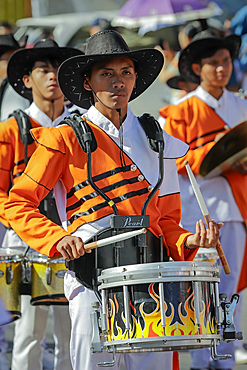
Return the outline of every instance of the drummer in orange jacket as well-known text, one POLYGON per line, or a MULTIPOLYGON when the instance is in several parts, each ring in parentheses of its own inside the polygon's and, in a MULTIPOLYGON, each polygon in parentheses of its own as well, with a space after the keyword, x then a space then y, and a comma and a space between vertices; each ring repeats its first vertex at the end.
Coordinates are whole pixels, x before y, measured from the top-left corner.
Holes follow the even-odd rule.
MULTIPOLYGON (((181 74, 185 75, 189 79, 197 77, 199 85, 197 89, 188 94, 174 105, 169 105, 161 109, 159 122, 164 126, 166 132, 190 145, 190 149, 184 158, 177 159, 181 193, 182 215, 181 223, 187 230, 194 231, 194 222, 201 213, 188 178, 184 164, 184 159, 188 161, 204 196, 210 216, 225 223, 221 233, 221 243, 232 273, 227 276, 222 269, 220 277, 220 292, 227 293, 229 298, 235 293, 245 288, 247 283, 246 266, 247 251, 246 246, 247 200, 247 164, 241 161, 236 163, 233 167, 226 172, 213 178, 206 179, 198 174, 203 160, 218 139, 232 128, 247 120, 247 100, 239 97, 225 88, 230 78, 232 70, 232 60, 237 56, 241 42, 240 37, 235 35, 219 38, 209 31, 203 31, 195 36, 192 41, 181 53, 179 61, 179 69, 181 74)), ((217 369, 233 369, 234 363, 234 347, 239 341, 227 343, 222 341, 218 348, 219 353, 230 353, 233 358, 222 361, 215 361, 212 365, 217 369)), ((204 369, 210 366, 210 353, 208 348, 192 351, 192 369, 204 369)), ((234 321, 239 331, 240 325, 241 304, 237 307, 234 321)), ((239 361, 247 362, 247 351, 237 352, 239 361)), ((238 145, 238 141, 233 144, 238 145)))
MULTIPOLYGON (((74 370, 95 370, 99 362, 112 361, 112 355, 108 353, 91 353, 92 328, 89 316, 93 310, 90 303, 97 301, 96 293, 84 285, 77 278, 78 271, 73 269, 73 260, 81 259, 85 252, 83 244, 99 231, 110 226, 110 221, 116 207, 119 215, 141 215, 143 204, 157 182, 159 165, 157 153, 150 148, 144 131, 138 119, 128 107, 128 102, 137 97, 149 87, 158 75, 163 63, 163 56, 159 51, 152 49, 131 51, 121 36, 116 31, 104 31, 91 36, 86 43, 85 56, 70 58, 62 64, 59 70, 59 82, 62 90, 69 101, 88 110, 80 124, 87 139, 94 136, 96 140, 89 144, 92 150, 90 163, 85 152, 86 146, 82 149, 72 128, 66 124, 53 128, 39 128, 31 131, 38 144, 38 148, 32 157, 23 175, 11 190, 5 209, 9 222, 19 235, 38 251, 52 257, 61 254, 69 263, 70 268, 65 276, 65 295, 69 301, 72 327, 71 338, 71 359, 74 370), (64 230, 39 213, 37 206, 40 202, 54 186, 58 209, 64 230), (92 172, 92 179, 97 185, 101 192, 95 191, 89 176, 89 167, 92 172)), ((158 191, 154 195, 147 208, 150 219, 149 232, 157 239, 162 234, 166 259, 170 256, 177 261, 192 260, 196 253, 198 246, 215 247, 218 240, 221 224, 211 223, 208 231, 202 221, 197 222, 195 235, 179 227, 180 215, 180 200, 175 158, 183 156, 187 151, 187 145, 163 132, 165 144, 164 162, 166 173, 158 191)), ((172 369, 172 352, 153 353, 124 354, 126 369, 172 369)), ((121 356, 117 355, 116 364, 111 368, 119 369, 121 356)))

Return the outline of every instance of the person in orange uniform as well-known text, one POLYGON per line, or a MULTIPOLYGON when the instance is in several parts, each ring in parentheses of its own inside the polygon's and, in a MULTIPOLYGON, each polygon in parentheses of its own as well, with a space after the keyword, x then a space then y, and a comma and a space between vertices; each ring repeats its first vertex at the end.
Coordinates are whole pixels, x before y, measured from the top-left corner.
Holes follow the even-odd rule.
MULTIPOLYGON (((247 209, 247 165, 243 162, 239 162, 226 172, 211 178, 204 178, 198 174, 204 158, 220 137, 236 126, 247 120, 247 100, 242 99, 226 89, 232 70, 232 62, 238 54, 241 42, 240 36, 230 35, 226 37, 219 37, 208 31, 203 31, 195 36, 192 41, 181 53, 179 61, 180 73, 190 78, 198 78, 199 87, 185 96, 174 105, 169 105, 161 109, 159 122, 164 125, 165 131, 188 144, 190 149, 183 159, 177 159, 180 186, 181 190, 182 214, 181 225, 193 233, 194 227, 193 223, 201 213, 193 192, 184 164, 184 159, 188 161, 200 187, 210 215, 214 219, 224 222, 221 234, 221 243, 232 273, 228 275, 222 270, 220 277, 219 292, 227 293, 229 300, 233 294, 245 288, 247 282, 245 256, 247 209)), ((221 342, 218 348, 218 353, 222 354, 231 353, 232 359, 210 363, 210 349, 201 349, 193 351, 191 369, 204 369, 210 366, 217 369, 233 369, 234 363, 234 342, 221 342)), ((236 308, 235 321, 236 325, 241 311, 241 304, 236 308)))
MULTIPOLYGON (((70 58, 61 65, 59 71, 59 82, 64 95, 76 105, 88 110, 82 117, 80 125, 96 139, 92 145, 91 164, 87 161, 87 155, 79 143, 71 125, 62 124, 55 128, 42 128, 31 130, 38 146, 24 173, 12 189, 5 210, 8 220, 17 233, 35 249, 51 257, 61 254, 69 263, 69 269, 65 277, 65 294, 69 302, 72 327, 71 334, 71 360, 73 369, 95 370, 98 363, 111 360, 113 356, 107 352, 91 354, 92 325, 89 318, 92 311, 91 303, 97 300, 96 292, 82 284, 77 277, 72 262, 80 260, 85 253, 84 243, 99 231, 110 226, 110 221, 116 207, 119 215, 141 215, 143 204, 157 182, 158 170, 158 155, 149 147, 146 135, 138 119, 128 107, 128 102, 136 98, 148 88, 158 75, 163 63, 163 55, 155 49, 146 49, 131 51, 120 34, 112 30, 107 30, 91 36, 87 41, 85 49, 85 56, 70 58), (39 203, 54 186, 58 210, 64 228, 63 230, 40 213, 37 207, 39 203), (100 192, 95 191, 90 179, 89 167, 100 192), (109 201, 104 199, 107 194, 109 201)), ((156 238, 163 234, 165 254, 178 261, 192 260, 196 253, 198 246, 214 247, 218 241, 220 224, 212 223, 207 230, 201 219, 197 224, 195 235, 179 227, 180 215, 180 200, 175 158, 183 156, 187 151, 187 145, 163 132, 165 144, 164 162, 166 174, 160 186, 147 207, 147 212, 150 218, 149 232, 156 238)), ((130 370, 139 369, 172 369, 172 351, 160 353, 146 353, 124 354, 126 368, 130 370)), ((120 369, 120 355, 118 354, 113 369, 120 369)))
MULTIPOLYGON (((32 49, 20 49, 11 56, 8 65, 8 81, 18 94, 24 97, 33 99, 33 103, 25 110, 23 118, 27 115, 32 127, 53 126, 69 114, 67 109, 64 105, 64 96, 58 84, 57 77, 58 65, 68 57, 82 54, 79 50, 71 48, 60 48, 54 40, 44 39, 35 44, 32 49)), ((0 140, 1 144, 0 155, 0 167, 1 171, 0 182, 0 220, 7 228, 2 247, 7 248, 20 248, 23 253, 28 252, 29 243, 27 239, 25 244, 10 226, 5 214, 4 205, 8 198, 9 185, 17 183, 37 145, 30 137, 19 130, 16 119, 12 117, 0 124, 0 140), (27 145, 25 145, 25 136, 27 145)), ((45 336, 49 310, 49 306, 31 306, 30 301, 30 294, 21 295, 21 318, 15 322, 15 333, 13 342, 12 365, 12 370, 20 369, 25 370, 42 369, 42 342, 45 336)), ((70 359, 68 355, 70 322, 67 306, 52 306, 54 317, 54 324, 55 356, 53 368, 67 370, 71 368, 70 359), (64 328, 60 325, 64 321, 64 328)), ((47 207, 47 216, 56 215, 55 201, 50 198, 46 201, 47 207)), ((58 216, 53 222, 59 222, 58 216)))

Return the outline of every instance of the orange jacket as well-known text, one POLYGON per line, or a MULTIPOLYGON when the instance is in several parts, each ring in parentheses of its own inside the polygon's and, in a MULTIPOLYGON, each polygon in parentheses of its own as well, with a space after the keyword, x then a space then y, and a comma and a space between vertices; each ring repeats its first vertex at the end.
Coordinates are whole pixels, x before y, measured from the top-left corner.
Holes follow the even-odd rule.
MULTIPOLYGON (((0 127, 0 168, 1 172, 0 181, 0 222, 9 228, 9 223, 6 218, 4 209, 4 205, 8 198, 8 192, 10 185, 10 183, 15 184, 21 174, 23 173, 26 166, 24 162, 24 145, 22 142, 20 137, 18 125, 15 118, 11 118, 4 122, 1 122, 0 127)), ((35 150, 37 146, 36 141, 28 146, 28 159, 35 150)), ((40 127, 39 123, 33 119, 29 117, 32 125, 32 127, 40 127)))
MULTIPOLYGON (((192 97, 176 106, 166 106, 160 110, 160 115, 166 118, 165 128, 166 132, 180 139, 189 145, 190 149, 186 155, 182 158, 177 158, 178 172, 181 174, 186 174, 186 169, 183 162, 187 159, 194 174, 199 174, 200 166, 205 156, 214 145, 214 137, 220 132, 226 131, 225 127, 226 123, 217 115, 213 109, 197 97, 192 97)), ((234 197, 246 225, 247 223, 247 175, 241 175, 236 171, 230 170, 221 175, 227 179, 231 188, 234 197)), ((243 266, 238 291, 247 286, 247 271, 246 267, 247 259, 247 248, 246 246, 243 266)))
MULTIPOLYGON (((4 207, 10 223, 23 240, 27 242, 31 247, 44 254, 52 256, 56 254, 56 243, 64 236, 74 232, 83 224, 98 220, 113 213, 112 208, 89 184, 87 178, 87 172, 86 153, 83 152, 71 127, 67 126, 62 126, 58 128, 41 128, 32 130, 33 135, 39 144, 37 149, 29 162, 25 173, 15 186, 11 189, 9 200, 4 207), (68 232, 62 229, 40 214, 36 208, 40 201, 60 178, 67 192, 67 216, 68 232)), ((95 182, 100 189, 104 190, 110 199, 114 201, 120 215, 136 215, 141 214, 143 204, 149 192, 149 182, 145 179, 140 181, 141 171, 137 168, 133 171, 133 161, 125 154, 122 162, 120 155, 120 149, 110 137, 96 125, 91 124, 98 146, 92 154, 92 175, 95 182)), ((175 260, 193 259, 196 251, 184 251, 183 244, 185 240, 190 233, 179 226, 181 212, 180 207, 180 195, 177 193, 170 195, 160 197, 156 194, 152 199, 147 208, 147 212, 150 216, 150 231, 157 236, 164 234, 164 243, 170 256, 175 260)))
POLYGON ((190 148, 185 157, 177 159, 178 170, 179 174, 186 174, 187 172, 183 162, 187 159, 194 174, 199 174, 200 166, 204 157, 214 145, 214 139, 217 134, 225 131, 225 122, 215 113, 213 109, 197 97, 192 97, 177 105, 179 106, 169 105, 160 110, 160 115, 166 119, 165 127, 165 131, 173 136, 178 138, 188 144, 190 148))

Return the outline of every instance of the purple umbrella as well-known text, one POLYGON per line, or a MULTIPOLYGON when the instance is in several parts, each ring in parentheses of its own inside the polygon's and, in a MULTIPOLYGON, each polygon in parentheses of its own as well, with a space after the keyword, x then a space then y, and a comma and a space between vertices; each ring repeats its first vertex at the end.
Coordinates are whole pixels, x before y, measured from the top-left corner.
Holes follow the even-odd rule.
POLYGON ((113 19, 112 24, 114 26, 121 26, 129 28, 137 28, 149 24, 153 25, 161 24, 174 25, 197 19, 206 18, 222 14, 222 11, 216 3, 205 0, 128 0, 121 9, 117 16, 113 19))

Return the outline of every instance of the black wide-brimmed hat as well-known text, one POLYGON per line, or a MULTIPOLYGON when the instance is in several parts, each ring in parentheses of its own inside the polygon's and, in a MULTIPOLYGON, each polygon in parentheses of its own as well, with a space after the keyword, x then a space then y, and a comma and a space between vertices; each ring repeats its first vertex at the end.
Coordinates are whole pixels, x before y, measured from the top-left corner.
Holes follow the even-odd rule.
POLYGON ((7 74, 9 82, 16 92, 20 95, 30 100, 32 93, 30 89, 26 88, 22 80, 23 76, 30 73, 31 68, 35 62, 41 59, 56 59, 60 64, 66 59, 77 55, 81 55, 84 53, 77 49, 69 47, 61 47, 52 39, 41 39, 31 48, 17 50, 11 57, 8 63, 7 74))
POLYGON ((61 90, 68 100, 80 107, 87 109, 95 103, 91 91, 87 91, 83 86, 83 82, 86 72, 97 62, 116 56, 121 56, 129 58, 134 61, 137 74, 136 85, 130 97, 130 101, 134 99, 144 92, 153 82, 159 74, 164 62, 163 56, 161 52, 155 49, 143 49, 131 51, 125 41, 119 33, 113 30, 105 30, 97 33, 90 37, 85 44, 85 55, 78 56, 68 59, 61 64, 58 73, 58 78, 61 90))
POLYGON ((177 75, 170 78, 166 81, 166 84, 171 88, 180 90, 182 88, 179 86, 179 82, 191 82, 197 84, 198 82, 198 80, 196 76, 192 77, 192 75, 190 79, 189 79, 184 76, 180 75, 177 75))
POLYGON ((12 33, 8 33, 10 34, 6 34, 0 35, 0 56, 4 54, 6 52, 12 50, 16 50, 21 48, 24 46, 20 46, 20 45, 13 35, 12 33))
POLYGON ((191 67, 193 63, 199 59, 203 52, 211 49, 213 50, 217 48, 225 48, 229 50, 232 60, 233 60, 237 57, 241 44, 241 37, 234 34, 224 37, 219 37, 210 30, 205 30, 195 35, 190 44, 185 48, 181 52, 179 59, 178 66, 180 73, 184 76, 189 79, 196 77, 198 83, 200 83, 200 78, 193 71, 191 67))

